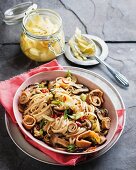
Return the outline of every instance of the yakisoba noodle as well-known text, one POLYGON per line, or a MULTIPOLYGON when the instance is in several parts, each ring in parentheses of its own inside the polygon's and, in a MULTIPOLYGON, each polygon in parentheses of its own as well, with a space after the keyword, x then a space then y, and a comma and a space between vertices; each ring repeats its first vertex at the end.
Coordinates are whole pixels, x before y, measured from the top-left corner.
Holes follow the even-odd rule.
POLYGON ((56 149, 63 150, 69 152, 86 152, 99 146, 103 144, 106 140, 106 136, 109 130, 111 121, 108 115, 108 110, 103 107, 104 100, 103 99, 103 92, 99 89, 90 89, 82 84, 79 84, 76 77, 68 73, 67 77, 58 77, 54 80, 50 81, 44 79, 42 82, 33 84, 28 86, 27 88, 23 90, 21 95, 19 98, 19 102, 18 106, 19 110, 22 114, 23 118, 22 123, 25 128, 30 131, 33 136, 43 141, 47 144, 56 149))

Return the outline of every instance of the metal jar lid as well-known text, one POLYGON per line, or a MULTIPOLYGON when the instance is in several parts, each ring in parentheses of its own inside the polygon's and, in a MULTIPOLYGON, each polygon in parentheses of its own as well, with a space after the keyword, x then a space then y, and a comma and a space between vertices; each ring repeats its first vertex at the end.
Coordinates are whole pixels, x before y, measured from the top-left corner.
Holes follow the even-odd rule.
POLYGON ((28 2, 21 3, 15 6, 13 6, 13 7, 9 9, 4 12, 4 16, 3 21, 8 25, 12 25, 16 24, 21 21, 22 21, 23 17, 27 14, 33 10, 37 9, 37 4, 34 4, 34 3, 30 1, 28 2))

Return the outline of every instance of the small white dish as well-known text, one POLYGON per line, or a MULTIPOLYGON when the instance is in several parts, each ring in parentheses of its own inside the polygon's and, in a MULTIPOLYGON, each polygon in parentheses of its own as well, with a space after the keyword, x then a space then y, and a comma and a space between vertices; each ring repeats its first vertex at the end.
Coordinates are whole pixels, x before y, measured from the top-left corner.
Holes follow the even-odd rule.
MULTIPOLYGON (((107 58, 108 54, 108 47, 106 43, 100 38, 96 36, 85 34, 83 35, 85 36, 90 39, 91 39, 95 42, 96 46, 96 55, 100 57, 100 59, 105 60, 107 58)), ((86 66, 99 64, 99 62, 94 59, 89 59, 85 61, 77 60, 79 59, 75 58, 68 43, 67 43, 65 47, 65 55, 67 59, 73 63, 80 65, 86 66)))

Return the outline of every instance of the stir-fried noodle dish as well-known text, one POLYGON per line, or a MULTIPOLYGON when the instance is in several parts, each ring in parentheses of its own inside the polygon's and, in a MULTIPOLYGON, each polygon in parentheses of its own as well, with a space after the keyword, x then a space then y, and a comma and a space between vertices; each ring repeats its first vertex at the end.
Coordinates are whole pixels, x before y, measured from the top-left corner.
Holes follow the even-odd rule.
POLYGON ((99 89, 90 89, 82 84, 78 82, 77 78, 68 71, 66 77, 58 77, 54 80, 48 81, 49 80, 44 80, 41 82, 30 85, 23 90, 19 98, 18 106, 19 110, 22 114, 22 123, 26 130, 27 130, 36 138, 44 142, 55 149, 68 152, 75 152, 73 153, 82 152, 88 152, 98 147, 106 142, 106 137, 110 128, 111 120, 110 121, 108 110, 104 106, 103 92, 99 89))

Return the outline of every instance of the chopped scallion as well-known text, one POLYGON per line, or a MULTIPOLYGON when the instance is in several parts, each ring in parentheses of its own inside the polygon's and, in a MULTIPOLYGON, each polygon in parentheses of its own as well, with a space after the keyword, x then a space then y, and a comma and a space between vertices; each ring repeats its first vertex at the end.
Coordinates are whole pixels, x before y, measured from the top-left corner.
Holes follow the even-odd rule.
POLYGON ((75 145, 73 144, 71 144, 67 146, 68 153, 69 152, 74 152, 75 150, 75 145))

